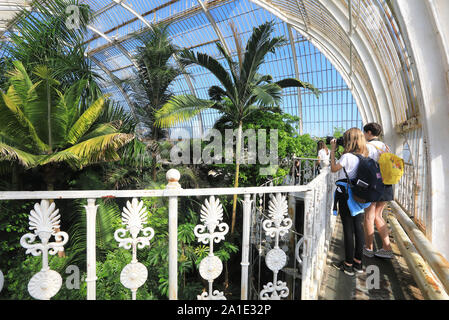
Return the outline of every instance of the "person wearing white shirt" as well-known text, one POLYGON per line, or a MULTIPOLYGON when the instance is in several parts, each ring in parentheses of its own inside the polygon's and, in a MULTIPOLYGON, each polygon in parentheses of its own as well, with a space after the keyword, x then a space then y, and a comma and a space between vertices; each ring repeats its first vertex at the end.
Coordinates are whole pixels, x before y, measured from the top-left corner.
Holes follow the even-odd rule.
POLYGON ((319 163, 320 168, 324 168, 329 166, 330 164, 330 153, 324 141, 319 141, 317 147, 318 151, 318 155, 319 163))
MULTIPOLYGON (((389 238, 389 231, 388 226, 383 217, 383 209, 385 208, 387 201, 393 201, 393 187, 385 185, 385 191, 379 202, 372 203, 371 206, 365 209, 365 219, 364 223, 365 237, 365 246, 363 251, 365 256, 370 257, 376 256, 382 258, 393 259, 393 254, 389 238), (376 227, 382 240, 383 246, 376 252, 374 252, 374 224, 376 227)), ((369 157, 378 163, 381 153, 389 152, 389 148, 382 142, 378 140, 382 133, 382 127, 376 123, 369 123, 364 128, 364 133, 365 137, 368 142, 367 145, 369 152, 369 157)))
MULTIPOLYGON (((349 275, 353 276, 355 271, 359 273, 363 273, 362 259, 363 255, 364 242, 363 213, 352 217, 347 202, 347 194, 337 188, 335 195, 338 205, 338 209, 343 226, 345 254, 345 260, 337 264, 334 264, 335 267, 349 275)), ((339 173, 339 180, 347 181, 345 170, 350 180, 357 176, 357 171, 360 160, 355 154, 361 155, 367 158, 368 152, 365 138, 361 130, 357 128, 352 128, 343 134, 344 148, 344 153, 337 163, 335 159, 335 153, 337 148, 335 138, 331 142, 331 157, 330 166, 333 173, 339 173)))

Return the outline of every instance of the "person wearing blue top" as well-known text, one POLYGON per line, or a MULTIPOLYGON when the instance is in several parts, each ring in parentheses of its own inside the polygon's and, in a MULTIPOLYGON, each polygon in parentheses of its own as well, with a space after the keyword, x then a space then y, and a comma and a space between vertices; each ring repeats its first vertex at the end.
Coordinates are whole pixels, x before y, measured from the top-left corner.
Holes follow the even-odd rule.
POLYGON ((369 153, 363 132, 357 128, 352 128, 344 133, 343 137, 344 145, 344 152, 341 158, 336 163, 335 154, 338 142, 335 139, 331 141, 331 172, 339 174, 337 184, 337 189, 335 195, 339 213, 343 227, 345 254, 345 260, 334 264, 334 266, 348 275, 354 276, 354 272, 363 273, 363 267, 362 262, 364 243, 364 230, 363 226, 364 216, 364 208, 368 203, 357 208, 357 203, 351 200, 350 191, 348 185, 349 180, 356 178, 358 165, 360 160, 355 154, 361 155, 367 157, 369 153))

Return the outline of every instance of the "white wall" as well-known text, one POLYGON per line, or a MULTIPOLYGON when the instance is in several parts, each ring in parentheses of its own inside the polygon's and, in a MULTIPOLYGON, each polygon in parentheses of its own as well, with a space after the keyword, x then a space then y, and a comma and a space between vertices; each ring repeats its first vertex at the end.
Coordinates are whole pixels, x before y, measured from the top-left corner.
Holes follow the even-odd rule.
POLYGON ((449 259, 449 146, 449 52, 448 48, 449 40, 449 0, 397 0, 395 4, 398 10, 399 20, 405 29, 401 31, 407 35, 411 46, 409 50, 414 57, 421 87, 423 103, 420 107, 420 111, 424 132, 427 137, 429 154, 430 190, 430 212, 432 220, 431 240, 436 249, 449 259))

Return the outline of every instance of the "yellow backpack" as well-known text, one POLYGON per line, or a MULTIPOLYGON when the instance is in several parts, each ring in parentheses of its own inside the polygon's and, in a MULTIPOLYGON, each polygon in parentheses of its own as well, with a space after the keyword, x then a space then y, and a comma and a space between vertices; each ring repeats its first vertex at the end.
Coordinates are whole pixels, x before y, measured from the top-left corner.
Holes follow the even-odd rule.
POLYGON ((383 182, 386 185, 393 185, 398 183, 402 177, 404 172, 404 160, 392 153, 383 151, 373 144, 372 145, 378 150, 382 153, 381 154, 378 162, 379 164, 383 182))

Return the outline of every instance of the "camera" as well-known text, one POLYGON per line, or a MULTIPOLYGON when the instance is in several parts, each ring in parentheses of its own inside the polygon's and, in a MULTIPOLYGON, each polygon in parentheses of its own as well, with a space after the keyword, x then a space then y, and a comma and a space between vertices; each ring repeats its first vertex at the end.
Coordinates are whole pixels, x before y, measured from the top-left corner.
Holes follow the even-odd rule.
POLYGON ((344 147, 344 141, 343 137, 337 138, 331 137, 333 136, 330 136, 326 137, 326 144, 328 144, 329 145, 333 139, 336 139, 337 141, 337 146, 341 146, 344 147))

